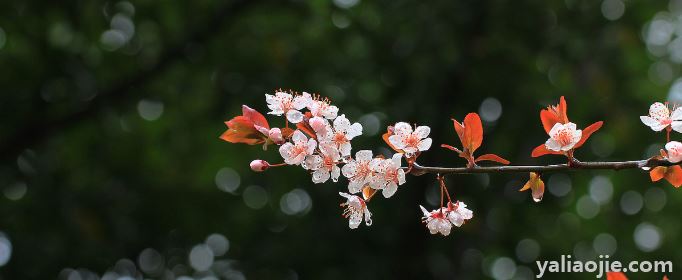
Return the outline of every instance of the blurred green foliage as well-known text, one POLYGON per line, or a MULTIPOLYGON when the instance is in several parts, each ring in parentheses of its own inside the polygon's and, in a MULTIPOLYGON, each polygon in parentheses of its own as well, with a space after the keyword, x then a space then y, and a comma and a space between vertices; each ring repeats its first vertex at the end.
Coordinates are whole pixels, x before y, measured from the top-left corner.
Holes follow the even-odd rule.
MULTIPOLYGON (((646 48, 644 29, 657 13, 673 8, 667 1, 625 1, 623 14, 609 21, 620 0, 510 1, 506 0, 404 1, 317 0, 313 1, 198 1, 5 1, 0 4, 0 96, 2 165, 0 169, 0 230, 12 244, 11 260, 0 268, 1 279, 51 279, 65 276, 64 268, 84 268, 102 275, 123 258, 137 262, 144 248, 158 249, 172 275, 191 275, 186 254, 210 234, 219 233, 228 238, 230 247, 224 258, 248 279, 479 279, 514 273, 501 264, 511 258, 518 280, 537 274, 535 264, 518 258, 532 239, 539 247, 539 260, 556 260, 561 254, 594 255, 595 236, 605 233, 617 240, 614 260, 669 260, 682 265, 679 216, 682 206, 681 193, 665 183, 650 183, 647 174, 636 170, 573 172, 567 176, 546 174, 547 186, 568 184, 570 191, 561 197, 548 191, 542 203, 534 204, 528 193, 517 193, 528 175, 450 176, 447 181, 452 193, 474 210, 474 219, 445 238, 430 235, 420 221, 419 203, 432 207, 437 186, 433 176, 410 177, 391 200, 373 200, 374 225, 351 231, 340 214, 338 191, 346 189, 344 181, 314 186, 306 172, 296 167, 278 168, 259 175, 250 171, 247 163, 256 158, 279 162, 277 151, 219 141, 226 120, 238 114, 243 103, 266 113, 264 95, 282 87, 328 95, 352 121, 362 120, 366 134, 353 142, 354 148, 389 153, 379 134, 392 122, 407 121, 431 126, 434 145, 419 161, 428 165, 463 166, 463 160, 438 145, 457 141, 450 119, 481 110, 481 103, 489 97, 503 105, 501 118, 484 123, 485 139, 481 152, 494 152, 518 164, 542 164, 562 162, 559 157, 530 158, 530 150, 547 139, 538 118, 539 110, 566 95, 570 119, 582 127, 601 119, 605 125, 576 156, 582 160, 621 160, 642 158, 661 145, 665 136, 652 132, 638 120, 652 102, 665 100, 673 80, 652 78, 651 69, 661 59, 646 48), (635 229, 644 223, 655 226, 662 237, 659 248, 645 253, 635 243, 635 229), (284 214, 282 197, 296 188, 306 191, 313 204, 297 215, 284 214), (595 211, 589 192, 595 176, 606 176, 614 189, 611 197, 595 211), (248 206, 242 193, 254 184, 266 191, 266 205, 258 210, 248 206), (636 204, 638 195, 641 209, 630 215, 621 210, 631 204, 622 196, 630 190, 636 204), (234 192, 222 192, 215 183, 238 187, 234 192)), ((593 278, 588 274, 550 275, 554 279, 593 278)), ((661 274, 632 274, 632 279, 660 279, 661 274)), ((666 74, 679 76, 679 65, 669 62, 666 74)), ((272 125, 281 126, 281 119, 271 118, 272 125)))

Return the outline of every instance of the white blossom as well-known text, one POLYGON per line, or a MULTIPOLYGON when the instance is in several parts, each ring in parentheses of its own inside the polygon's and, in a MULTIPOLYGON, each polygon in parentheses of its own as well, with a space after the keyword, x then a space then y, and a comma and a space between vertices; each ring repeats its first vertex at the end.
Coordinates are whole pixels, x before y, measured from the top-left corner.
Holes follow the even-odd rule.
POLYGON ((567 151, 571 149, 579 142, 582 137, 582 130, 576 129, 576 125, 570 122, 565 124, 557 123, 553 126, 549 133, 550 138, 546 141, 545 145, 548 150, 555 151, 567 151))
POLYGON ((371 217, 371 213, 367 207, 365 200, 357 196, 341 192, 338 193, 342 196, 348 200, 340 205, 345 208, 343 214, 344 217, 349 219, 349 227, 353 229, 357 228, 364 219, 366 225, 371 226, 372 222, 371 217))
POLYGON ((291 138, 292 142, 287 142, 280 146, 279 151, 285 162, 290 165, 296 165, 301 164, 305 160, 307 156, 313 154, 314 151, 317 145, 317 141, 313 139, 309 139, 301 132, 297 130, 293 134, 291 138))
POLYGON ((427 126, 419 126, 413 131, 412 127, 407 123, 403 122, 395 123, 393 134, 389 138, 389 142, 398 149, 403 150, 408 156, 420 151, 425 151, 429 149, 432 143, 432 138, 427 138, 430 132, 430 128, 427 126))

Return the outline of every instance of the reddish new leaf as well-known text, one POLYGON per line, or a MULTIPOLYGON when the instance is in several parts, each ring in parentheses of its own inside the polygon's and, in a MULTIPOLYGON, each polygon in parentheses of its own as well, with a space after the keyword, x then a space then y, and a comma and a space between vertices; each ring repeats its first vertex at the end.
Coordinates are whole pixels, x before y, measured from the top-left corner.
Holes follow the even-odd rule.
POLYGON ((510 163, 509 161, 497 155, 493 154, 485 154, 476 158, 475 162, 484 161, 492 161, 500 163, 506 165, 510 163))
POLYGON ((528 181, 526 183, 519 191, 525 191, 529 189, 531 190, 532 197, 535 202, 540 202, 542 199, 544 194, 545 188, 544 182, 542 180, 539 174, 534 172, 530 172, 530 177, 528 181))
POLYGON ((564 154, 561 152, 556 151, 552 151, 547 149, 545 144, 542 144, 538 146, 532 151, 531 157, 537 157, 549 154, 560 155, 564 154))
POLYGON ((457 131, 463 146, 463 148, 471 154, 477 149, 481 146, 483 139, 483 132, 482 123, 480 118, 478 114, 474 113, 470 113, 465 116, 464 120, 461 125, 455 120, 453 119, 457 131), (456 126, 460 126, 459 130, 456 126))
POLYGON ((586 128, 582 130, 582 136, 579 142, 575 145, 573 149, 576 149, 582 146, 592 134, 601 128, 603 124, 603 121, 599 121, 592 124, 586 128))
POLYGON ((262 127, 266 129, 270 129, 269 125, 266 119, 262 114, 255 110, 245 105, 242 105, 242 115, 248 119, 255 125, 262 127))
POLYGON ((238 116, 224 123, 228 126, 228 130, 221 135, 220 138, 228 142, 235 143, 242 143, 250 145, 263 144, 266 140, 268 136, 265 136, 256 129, 252 121, 246 117, 242 116, 238 116))
POLYGON ((457 148, 450 145, 445 144, 441 144, 441 147, 444 148, 451 150, 459 154, 462 154, 462 151, 458 149, 457 148))
POLYGON ((653 182, 660 181, 658 180, 665 179, 676 188, 682 187, 682 168, 678 165, 667 167, 660 166, 655 168, 650 171, 650 177, 653 182))
POLYGON ((553 106, 549 106, 545 109, 541 110, 540 115, 541 121, 546 132, 549 133, 552 128, 556 123, 560 123, 564 124, 569 122, 567 115, 567 105, 564 97, 561 96, 559 105, 553 106))

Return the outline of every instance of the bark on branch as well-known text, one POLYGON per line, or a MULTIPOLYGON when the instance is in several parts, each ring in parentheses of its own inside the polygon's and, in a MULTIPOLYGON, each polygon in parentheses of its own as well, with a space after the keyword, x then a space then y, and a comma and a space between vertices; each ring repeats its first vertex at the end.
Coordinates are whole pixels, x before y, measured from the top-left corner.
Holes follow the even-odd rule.
POLYGON ((495 173, 521 173, 534 172, 538 173, 560 171, 591 170, 607 170, 638 169, 646 171, 652 168, 660 166, 668 166, 677 165, 663 159, 650 158, 650 159, 629 161, 611 162, 583 162, 576 160, 566 164, 561 164, 537 166, 496 166, 486 167, 476 166, 471 168, 463 167, 440 167, 422 166, 415 162, 412 166, 410 174, 417 176, 428 174, 439 174, 443 175, 456 174, 495 173))

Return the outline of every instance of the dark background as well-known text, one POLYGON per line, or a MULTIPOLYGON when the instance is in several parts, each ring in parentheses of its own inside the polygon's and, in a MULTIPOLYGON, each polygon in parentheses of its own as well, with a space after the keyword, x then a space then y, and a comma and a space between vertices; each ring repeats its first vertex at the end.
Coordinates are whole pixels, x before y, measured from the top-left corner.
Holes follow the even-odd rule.
MULTIPOLYGON (((351 120, 363 123, 366 134, 353 141, 354 151, 365 149, 389 153, 380 137, 386 126, 401 120, 431 126, 434 145, 419 161, 427 165, 463 166, 464 160, 439 146, 442 142, 459 146, 450 118, 462 119, 467 112, 478 112, 484 117, 485 139, 479 153, 495 152, 517 164, 562 163, 561 157, 530 158, 531 149, 547 140, 538 117, 539 110, 566 95, 570 119, 581 127, 602 119, 606 123, 576 155, 581 160, 636 160, 655 153, 665 139, 638 121, 653 101, 682 100, 682 83, 677 83, 682 57, 680 6, 676 1, 593 0, 537 1, 518 0, 370 1, 365 0, 273 1, 198 1, 0 1, 0 213, 0 279, 91 279, 128 276, 135 278, 214 277, 221 279, 530 279, 537 270, 533 260, 557 260, 563 253, 587 259, 609 252, 612 260, 669 260, 682 265, 680 233, 681 194, 667 183, 651 183, 646 173, 637 170, 576 172, 544 175, 549 189, 541 203, 533 203, 529 193, 518 193, 528 174, 461 175, 448 177, 449 190, 474 211, 474 219, 445 238, 430 235, 420 221, 419 203, 433 209, 438 199, 434 176, 410 177, 393 198, 373 200, 374 225, 350 231, 340 213, 338 191, 346 189, 346 181, 314 185, 306 172, 296 167, 277 168, 257 175, 247 165, 255 157, 279 162, 277 150, 226 143, 217 138, 225 130, 224 121, 239 114, 242 103, 266 113, 264 94, 282 88, 319 93, 332 99, 351 120), (216 255, 209 271, 197 272, 197 265, 211 265, 211 251, 216 255)), ((594 279, 594 273, 545 276, 554 279, 594 279)), ((662 273, 630 274, 632 279, 661 279, 662 273)), ((281 119, 269 118, 272 125, 281 126, 281 119)))

